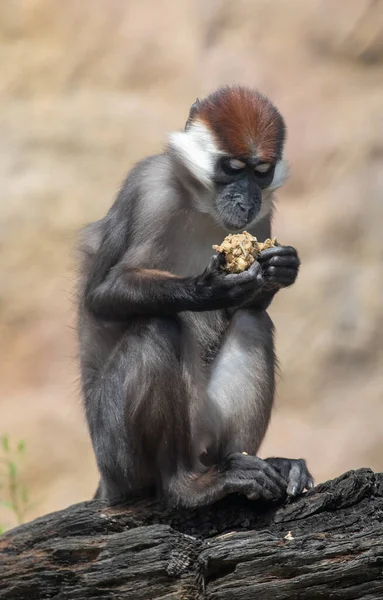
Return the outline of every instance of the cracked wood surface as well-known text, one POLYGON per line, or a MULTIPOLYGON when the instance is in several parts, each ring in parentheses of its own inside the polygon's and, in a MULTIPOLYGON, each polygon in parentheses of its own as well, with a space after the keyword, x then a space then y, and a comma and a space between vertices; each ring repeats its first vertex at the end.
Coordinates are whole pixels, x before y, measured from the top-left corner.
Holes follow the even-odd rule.
POLYGON ((213 506, 196 510, 168 509, 153 501, 137 500, 122 506, 107 507, 102 501, 85 502, 51 514, 14 529, 0 537, 0 600, 75 599, 185 600, 205 598, 213 600, 288 600, 292 599, 373 600, 383 599, 383 474, 374 474, 370 469, 360 469, 318 486, 312 491, 286 504, 270 507, 238 497, 227 498, 213 506))

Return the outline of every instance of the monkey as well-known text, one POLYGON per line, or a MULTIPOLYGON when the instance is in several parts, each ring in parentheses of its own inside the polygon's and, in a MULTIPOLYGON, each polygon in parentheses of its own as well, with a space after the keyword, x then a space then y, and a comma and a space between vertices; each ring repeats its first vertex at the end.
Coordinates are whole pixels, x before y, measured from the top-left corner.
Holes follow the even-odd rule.
POLYGON ((276 191, 286 180, 287 168, 283 153, 286 127, 282 116, 272 102, 258 91, 242 86, 225 86, 193 104, 183 130, 170 133, 162 153, 142 159, 131 169, 107 215, 84 228, 81 243, 81 270, 78 299, 78 335, 82 391, 85 413, 101 479, 96 497, 110 501, 140 495, 158 497, 175 506, 194 507, 211 504, 231 494, 241 494, 252 500, 274 501, 313 488, 313 479, 303 459, 261 458, 257 454, 269 423, 275 392, 274 326, 266 310, 277 292, 295 283, 301 261, 295 247, 278 245, 263 252, 247 271, 227 275, 222 268, 223 256, 211 249, 230 232, 248 231, 262 240, 270 236, 276 191))

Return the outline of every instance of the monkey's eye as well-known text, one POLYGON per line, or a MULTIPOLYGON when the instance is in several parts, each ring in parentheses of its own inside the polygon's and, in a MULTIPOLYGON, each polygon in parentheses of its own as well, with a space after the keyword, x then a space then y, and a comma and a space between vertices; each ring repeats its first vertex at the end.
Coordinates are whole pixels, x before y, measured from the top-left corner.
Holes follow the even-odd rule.
POLYGON ((230 158, 230 159, 225 160, 223 164, 224 169, 229 173, 235 172, 239 172, 245 168, 246 164, 242 161, 238 159, 234 158, 230 158))
POLYGON ((255 170, 256 173, 262 174, 266 174, 270 171, 272 167, 271 163, 261 163, 256 166, 254 170, 255 170))
POLYGON ((227 162, 228 165, 231 169, 236 170, 240 170, 244 168, 245 168, 246 164, 240 160, 238 159, 229 159, 227 162))

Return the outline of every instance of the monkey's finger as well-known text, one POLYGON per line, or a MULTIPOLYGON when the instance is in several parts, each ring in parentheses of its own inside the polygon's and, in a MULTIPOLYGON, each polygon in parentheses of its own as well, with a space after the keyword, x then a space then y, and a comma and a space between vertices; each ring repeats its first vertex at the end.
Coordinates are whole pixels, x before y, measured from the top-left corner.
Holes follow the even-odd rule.
POLYGON ((250 500, 253 501, 260 499, 261 495, 261 492, 259 491, 255 492, 253 492, 249 494, 248 493, 246 497, 250 500))
POLYGON ((287 481, 275 468, 265 461, 256 456, 246 454, 246 455, 237 452, 230 455, 227 465, 234 477, 244 480, 253 480, 270 490, 274 498, 279 498, 286 495, 287 481))
MULTIPOLYGON (((281 493, 279 489, 270 482, 265 479, 258 476, 253 479, 248 479, 244 481, 241 481, 239 485, 242 493, 246 495, 250 500, 256 500, 261 498, 268 501, 275 500, 281 497, 281 493)), ((263 474, 259 471, 260 475, 263 474)))
POLYGON ((306 463, 303 459, 291 461, 292 462, 288 478, 289 480, 287 490, 287 494, 291 496, 297 495, 301 493, 306 489, 309 489, 309 485, 313 484, 313 480, 307 468, 306 463))
POLYGON ((256 500, 260 498, 263 498, 267 500, 272 500, 276 497, 273 492, 265 487, 264 483, 259 482, 257 479, 248 477, 245 479, 238 476, 234 476, 229 478, 226 483, 226 491, 229 493, 237 493, 242 494, 253 500, 256 500))
POLYGON ((262 272, 262 268, 259 262, 258 261, 254 261, 250 267, 247 272, 253 277, 260 283, 262 283, 263 277, 262 272))
POLYGON ((297 256, 297 250, 291 246, 276 246, 262 251, 259 257, 258 256, 258 261, 261 262, 272 257, 276 256, 293 255, 297 256))
POLYGON ((269 259, 262 262, 262 268, 265 269, 269 266, 286 266, 291 268, 295 267, 295 268, 299 267, 300 263, 298 256, 288 255, 284 255, 282 256, 274 256, 269 259))
POLYGON ((261 270, 261 267, 258 261, 254 261, 248 269, 243 271, 239 273, 232 274, 228 274, 226 278, 227 280, 231 280, 239 282, 240 281, 245 281, 248 279, 252 278, 258 274, 261 270))
POLYGON ((263 489, 268 490, 272 495, 274 499, 278 499, 286 495, 287 483, 286 485, 286 481, 282 487, 278 485, 274 478, 267 475, 262 471, 259 471, 256 476, 256 480, 258 483, 263 485, 263 489))
POLYGON ((249 500, 255 501, 261 499, 261 498, 265 500, 270 501, 274 500, 275 498, 274 494, 263 485, 258 483, 258 482, 254 480, 245 483, 243 487, 243 492, 249 500))
POLYGON ((217 252, 216 254, 212 256, 210 260, 208 265, 207 270, 211 272, 216 271, 221 271, 221 268, 225 262, 225 257, 223 253, 217 252))
POLYGON ((226 276, 225 281, 226 283, 234 285, 240 285, 250 283, 254 284, 256 282, 260 285, 262 284, 263 280, 262 270, 260 264, 256 261, 254 261, 249 269, 237 274, 230 274, 226 276))
POLYGON ((289 284, 294 282, 297 276, 297 272, 296 268, 292 268, 284 267, 282 268, 274 266, 270 266, 264 272, 264 277, 266 281, 270 279, 275 279, 279 283, 284 284, 289 284))
POLYGON ((303 488, 301 489, 305 490, 303 489, 309 490, 314 488, 314 480, 310 472, 308 471, 307 466, 305 461, 303 461, 304 466, 303 469, 303 483, 302 481, 303 488))
POLYGON ((277 487, 279 491, 285 493, 287 485, 287 481, 283 477, 278 471, 266 463, 266 467, 262 467, 262 471, 267 478, 267 480, 272 482, 273 486, 277 487))
POLYGON ((241 465, 243 469, 253 469, 258 473, 262 472, 268 481, 272 481, 283 493, 286 489, 287 484, 287 480, 272 466, 265 461, 254 456, 249 455, 248 457, 244 457, 241 465))
POLYGON ((315 487, 315 483, 313 477, 310 475, 307 480, 306 489, 309 490, 313 489, 315 487))
POLYGON ((272 500, 276 499, 272 492, 266 488, 262 486, 260 486, 255 482, 253 482, 252 487, 255 488, 252 492, 246 495, 248 499, 253 501, 261 499, 261 498, 268 501, 272 501, 272 500))
POLYGON ((293 462, 289 474, 289 480, 287 488, 287 494, 290 496, 294 496, 298 494, 302 491, 301 486, 301 470, 298 462, 293 462))
POLYGON ((257 283, 257 286, 262 286, 263 282, 263 274, 261 266, 258 262, 255 261, 248 270, 240 274, 241 276, 240 280, 236 280, 241 284, 246 284, 248 283, 253 285, 257 283))

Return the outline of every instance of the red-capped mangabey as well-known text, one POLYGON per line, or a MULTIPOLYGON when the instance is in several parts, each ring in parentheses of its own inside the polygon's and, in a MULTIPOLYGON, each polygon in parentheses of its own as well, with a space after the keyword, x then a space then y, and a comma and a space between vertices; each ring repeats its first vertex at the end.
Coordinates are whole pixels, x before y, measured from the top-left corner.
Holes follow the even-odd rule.
POLYGON ((220 268, 222 255, 212 255, 212 245, 221 241, 229 232, 247 230, 262 240, 270 236, 274 191, 285 182, 283 151, 285 129, 282 117, 270 101, 256 91, 241 87, 226 87, 193 105, 184 131, 170 134, 165 152, 142 160, 131 172, 106 217, 84 229, 82 276, 79 304, 79 334, 83 392, 86 415, 101 477, 98 496, 109 499, 138 494, 157 494, 178 505, 195 506, 211 503, 230 493, 271 500, 312 487, 313 483, 304 461, 275 458, 262 460, 256 455, 267 428, 274 398, 274 368, 273 325, 265 310, 278 290, 294 283, 300 263, 295 248, 280 246, 266 250, 247 272, 226 275, 220 268))

